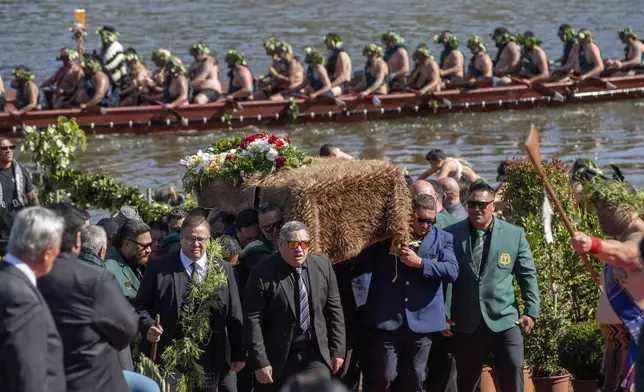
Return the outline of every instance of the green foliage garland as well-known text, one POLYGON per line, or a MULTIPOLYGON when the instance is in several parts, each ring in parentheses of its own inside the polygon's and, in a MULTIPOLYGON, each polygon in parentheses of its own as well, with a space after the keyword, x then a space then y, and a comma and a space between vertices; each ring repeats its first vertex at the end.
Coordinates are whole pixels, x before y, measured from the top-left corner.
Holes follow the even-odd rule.
MULTIPOLYGON (((531 162, 520 158, 511 162, 506 169, 508 177, 507 186, 503 197, 506 204, 506 215, 510 222, 523 228, 535 262, 541 302, 541 313, 531 334, 525 336, 525 349, 526 361, 535 377, 549 377, 564 374, 565 370, 559 365, 559 343, 572 324, 592 320, 599 293, 579 257, 570 245, 570 239, 563 223, 554 212, 552 216, 553 243, 546 243, 543 228, 543 214, 544 188, 531 162)), ((568 168, 558 159, 543 163, 544 171, 569 218, 576 229, 594 236, 602 236, 596 216, 580 208, 576 202, 570 185, 568 168)), ((602 263, 593 258, 594 270, 599 271, 602 263)))
POLYGON ((296 122, 299 116, 299 106, 297 102, 296 98, 291 97, 289 98, 288 99, 288 103, 284 110, 284 114, 285 120, 287 123, 292 124, 296 122))
POLYGON ((203 387, 205 380, 204 369, 198 361, 205 350, 201 349, 210 341, 212 333, 211 328, 211 319, 213 312, 219 305, 219 291, 227 285, 227 278, 223 269, 217 260, 221 258, 222 252, 221 245, 215 241, 210 241, 207 247, 208 263, 208 273, 205 280, 193 283, 188 295, 188 304, 181 322, 184 337, 174 341, 164 352, 162 356, 165 377, 170 377, 178 371, 181 375, 176 392, 189 392, 203 387))

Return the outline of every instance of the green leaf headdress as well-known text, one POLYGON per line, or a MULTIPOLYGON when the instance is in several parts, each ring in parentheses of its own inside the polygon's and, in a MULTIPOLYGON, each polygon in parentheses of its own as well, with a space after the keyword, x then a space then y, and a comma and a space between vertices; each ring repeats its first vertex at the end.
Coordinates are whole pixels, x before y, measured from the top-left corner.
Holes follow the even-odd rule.
POLYGON ((364 47, 363 52, 362 52, 364 56, 367 56, 369 53, 374 54, 378 57, 383 57, 383 49, 379 46, 373 43, 370 43, 364 47))
POLYGON ((133 62, 140 61, 140 57, 139 56, 135 49, 131 48, 129 48, 125 50, 124 53, 125 60, 129 62, 133 62))
POLYGON ((335 33, 328 33, 324 38, 324 42, 334 48, 337 49, 341 47, 343 43, 339 35, 335 33))
POLYGON ((576 36, 576 32, 575 31, 571 26, 567 24, 564 24, 559 27, 558 34, 558 36, 565 42, 576 36))
POLYGON ((532 31, 527 31, 522 34, 519 34, 518 38, 517 36, 517 42, 522 45, 530 47, 533 46, 539 46, 542 42, 542 41, 538 39, 532 31))
POLYGON ((396 45, 399 45, 404 43, 404 39, 399 34, 394 31, 388 31, 388 32, 382 35, 381 38, 382 43, 385 44, 392 43, 396 45))
POLYGON ((183 76, 187 75, 187 70, 182 62, 178 57, 174 56, 172 56, 169 61, 169 65, 170 65, 169 71, 172 75, 177 76, 183 76))
POLYGON ((210 50, 207 45, 202 42, 192 44, 189 50, 189 54, 193 56, 201 54, 206 54, 206 55, 210 54, 210 50))
POLYGON ((620 39, 633 38, 631 39, 637 40, 639 39, 637 34, 635 32, 631 27, 626 27, 619 31, 618 35, 620 39))
POLYGON ((594 39, 590 30, 586 29, 581 29, 577 35, 578 40, 587 40, 592 43, 594 40, 594 39))
POLYGON ((480 49, 482 52, 486 52, 486 46, 483 39, 480 36, 474 35, 469 39, 467 44, 468 48, 476 47, 480 49))
POLYGON ((172 55, 170 51, 165 49, 158 49, 152 53, 152 60, 154 61, 158 60, 167 61, 172 57, 172 55))
POLYGON ((265 40, 264 39, 264 44, 263 44, 265 49, 269 54, 273 54, 276 52, 276 48, 277 44, 279 41, 279 39, 275 37, 271 37, 265 40))
POLYGON ((243 54, 234 49, 230 49, 227 53, 225 57, 226 62, 231 68, 239 64, 240 65, 247 65, 247 63, 245 58, 243 54))
POLYGON ((293 53, 292 46, 285 41, 279 41, 275 44, 275 48, 277 52, 283 52, 281 53, 291 54, 293 53))
POLYGON ((502 45, 506 44, 510 42, 516 42, 516 37, 509 32, 506 28, 502 27, 497 27, 491 35, 497 45, 502 45))
POLYGON ((434 57, 429 48, 428 48, 424 46, 419 46, 415 51, 413 55, 413 59, 416 60, 420 58, 421 56, 426 58, 429 59, 433 59, 434 57))
POLYGON ((635 212, 642 216, 644 209, 644 192, 631 186, 624 182, 604 178, 601 176, 596 176, 591 180, 582 182, 582 194, 585 201, 592 204, 601 203, 605 203, 628 211, 635 212))
POLYGON ((29 68, 21 66, 14 69, 13 68, 12 75, 14 76, 18 79, 25 81, 29 81, 34 79, 35 75, 34 74, 29 68))
POLYGON ((87 57, 82 61, 81 66, 84 69, 89 70, 95 73, 101 70, 102 68, 102 64, 96 57, 90 56, 88 57, 87 57))
POLYGON ((119 37, 119 33, 111 26, 102 26, 96 33, 101 36, 101 38, 104 42, 111 43, 115 42, 117 41, 119 37))
POLYGON ((79 54, 76 50, 69 48, 64 48, 59 51, 59 52, 56 58, 56 60, 60 60, 64 57, 66 57, 71 61, 73 61, 79 58, 79 54))
POLYGON ((324 58, 320 52, 316 49, 312 47, 306 47, 305 50, 305 62, 315 64, 323 64, 324 62, 324 58))
POLYGON ((459 45, 459 41, 456 37, 452 32, 448 30, 444 30, 441 34, 435 34, 433 38, 435 43, 442 43, 443 38, 446 36, 448 37, 448 46, 452 49, 457 49, 459 45))

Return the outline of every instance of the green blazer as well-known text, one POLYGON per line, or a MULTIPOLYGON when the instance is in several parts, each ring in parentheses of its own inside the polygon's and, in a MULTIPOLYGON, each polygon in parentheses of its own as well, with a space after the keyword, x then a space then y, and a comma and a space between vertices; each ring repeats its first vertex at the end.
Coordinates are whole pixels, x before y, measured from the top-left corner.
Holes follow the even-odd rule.
POLYGON ((458 219, 452 215, 445 209, 442 210, 436 214, 436 222, 435 226, 439 229, 444 229, 449 226, 459 221, 459 219, 458 219))
POLYGON ((114 274, 126 298, 131 301, 135 298, 139 288, 140 280, 136 273, 129 266, 118 251, 113 247, 109 249, 104 261, 104 265, 106 269, 114 274))
POLYGON ((451 302, 451 320, 455 323, 453 331, 463 333, 474 333, 482 319, 493 332, 500 332, 513 327, 519 318, 518 303, 514 293, 513 276, 516 277, 525 306, 524 313, 534 319, 538 318, 540 305, 535 266, 523 229, 495 218, 490 240, 489 253, 482 263, 480 279, 475 273, 471 263, 471 252, 472 246, 468 218, 444 229, 454 236, 454 249, 459 265, 459 276, 452 285, 451 302))

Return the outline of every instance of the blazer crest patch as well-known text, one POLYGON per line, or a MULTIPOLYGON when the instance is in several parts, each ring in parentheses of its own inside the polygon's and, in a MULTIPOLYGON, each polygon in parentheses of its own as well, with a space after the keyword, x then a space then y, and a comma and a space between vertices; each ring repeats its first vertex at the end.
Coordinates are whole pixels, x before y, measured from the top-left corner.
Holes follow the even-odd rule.
POLYGON ((126 289, 131 289, 132 287, 132 285, 130 281, 129 280, 125 280, 124 285, 126 289))
POLYGON ((499 264, 503 265, 507 265, 511 263, 512 260, 510 254, 506 253, 502 253, 499 260, 499 264))

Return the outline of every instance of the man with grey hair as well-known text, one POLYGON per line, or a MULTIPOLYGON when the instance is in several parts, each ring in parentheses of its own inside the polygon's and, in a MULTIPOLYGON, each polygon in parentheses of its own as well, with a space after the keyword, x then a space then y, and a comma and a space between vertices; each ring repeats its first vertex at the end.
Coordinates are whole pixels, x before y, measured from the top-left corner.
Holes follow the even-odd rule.
POLYGON ((450 177, 446 177, 437 181, 443 186, 444 192, 443 201, 443 205, 447 212, 459 220, 467 219, 469 215, 467 211, 460 200, 460 188, 457 181, 450 177))
POLYGON ((435 226, 439 229, 443 229, 448 226, 458 221, 448 213, 443 210, 442 205, 442 200, 439 196, 436 190, 436 186, 432 183, 424 180, 417 180, 413 185, 411 190, 412 198, 416 196, 421 194, 430 196, 435 199, 437 206, 436 211, 437 213, 436 218, 436 222, 435 226), (439 200, 441 201, 439 205, 439 200))
POLYGON ((105 231, 102 227, 94 225, 82 227, 81 234, 81 247, 79 255, 79 259, 93 263, 100 266, 103 266, 103 261, 106 255, 107 243, 107 235, 105 231))
POLYGON ((257 380, 256 391, 278 391, 289 377, 305 371, 318 371, 327 376, 338 371, 344 362, 345 352, 345 325, 337 283, 330 261, 327 257, 309 254, 311 242, 307 227, 303 222, 292 221, 283 225, 279 233, 278 252, 258 263, 252 270, 244 294, 245 329, 246 341, 250 342, 248 362, 257 380))
POLYGON ((56 392, 62 392, 66 390, 62 342, 49 309, 37 286, 36 279, 49 273, 60 250, 63 222, 55 213, 40 207, 33 207, 22 210, 18 213, 11 229, 8 247, 9 252, 0 263, 0 322, 0 384, 3 390, 10 392, 34 392, 46 390, 56 392))

